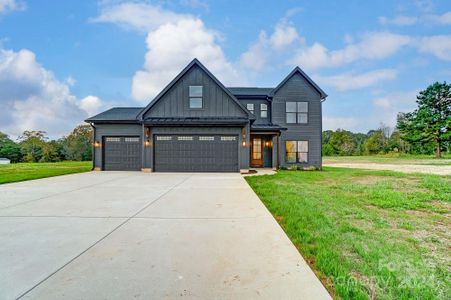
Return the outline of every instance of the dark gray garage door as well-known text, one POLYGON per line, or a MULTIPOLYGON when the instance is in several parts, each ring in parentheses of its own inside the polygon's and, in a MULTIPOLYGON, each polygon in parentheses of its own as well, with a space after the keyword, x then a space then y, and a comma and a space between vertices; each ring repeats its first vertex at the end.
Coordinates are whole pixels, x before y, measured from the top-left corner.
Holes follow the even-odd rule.
POLYGON ((140 137, 134 136, 117 136, 113 137, 104 137, 104 170, 141 170, 141 146, 140 137))
POLYGON ((154 138, 155 143, 154 154, 154 171, 165 172, 239 172, 238 153, 238 136, 222 135, 156 135, 154 138))

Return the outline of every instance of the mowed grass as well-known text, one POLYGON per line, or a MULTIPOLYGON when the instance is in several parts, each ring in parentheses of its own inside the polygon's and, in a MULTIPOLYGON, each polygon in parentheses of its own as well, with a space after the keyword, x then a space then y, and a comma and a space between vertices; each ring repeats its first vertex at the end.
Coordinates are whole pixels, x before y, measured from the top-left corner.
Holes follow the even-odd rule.
POLYGON ((451 235, 450 211, 451 205, 451 176, 408 174, 386 171, 376 171, 327 167, 322 171, 279 171, 276 175, 247 177, 247 181, 270 211, 334 297, 340 299, 449 299, 451 292, 451 259, 450 255, 451 235))
POLYGON ((390 164, 407 164, 422 165, 445 166, 451 166, 451 156, 445 154, 442 158, 438 159, 431 155, 408 155, 404 154, 395 156, 387 155, 358 156, 333 156, 323 157, 323 163, 367 163, 390 164))
POLYGON ((66 162, 46 163, 21 163, 5 165, 0 165, 0 184, 22 181, 69 174, 91 171, 92 166, 92 162, 88 161, 84 162, 80 162, 64 161, 66 162))

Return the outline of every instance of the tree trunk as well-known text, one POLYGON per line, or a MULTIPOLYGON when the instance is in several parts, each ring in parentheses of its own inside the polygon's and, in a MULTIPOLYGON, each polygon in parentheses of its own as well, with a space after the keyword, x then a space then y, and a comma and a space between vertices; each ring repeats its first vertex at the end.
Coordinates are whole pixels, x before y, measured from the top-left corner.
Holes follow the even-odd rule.
POLYGON ((441 158, 441 147, 440 142, 437 142, 436 151, 435 155, 437 159, 438 158, 441 158))

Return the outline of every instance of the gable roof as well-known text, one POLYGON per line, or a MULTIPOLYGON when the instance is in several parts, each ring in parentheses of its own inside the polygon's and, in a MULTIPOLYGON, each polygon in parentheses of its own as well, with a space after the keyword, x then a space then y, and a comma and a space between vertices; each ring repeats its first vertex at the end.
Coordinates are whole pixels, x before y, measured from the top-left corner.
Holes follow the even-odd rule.
POLYGON ((244 113, 249 116, 250 119, 256 119, 237 99, 209 70, 196 58, 195 58, 165 87, 140 113, 139 112, 138 119, 143 121, 143 116, 180 80, 192 67, 197 66, 203 70, 227 95, 242 109, 244 113))
POLYGON ((139 113, 143 110, 143 107, 115 107, 108 110, 98 114, 85 120, 85 122, 106 122, 110 121, 121 122, 137 122, 137 117, 139 113))
POLYGON ((298 73, 309 82, 312 87, 320 94, 321 98, 321 99, 325 99, 328 95, 308 76, 302 69, 297 66, 293 70, 276 88, 275 87, 271 93, 271 96, 273 96, 287 81, 297 73, 298 73))

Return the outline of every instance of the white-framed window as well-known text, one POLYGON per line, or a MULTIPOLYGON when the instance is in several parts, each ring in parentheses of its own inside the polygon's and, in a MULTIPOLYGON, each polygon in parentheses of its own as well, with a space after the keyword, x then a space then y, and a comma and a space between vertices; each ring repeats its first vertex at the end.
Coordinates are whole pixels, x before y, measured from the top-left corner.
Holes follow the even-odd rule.
POLYGON ((254 104, 252 103, 248 103, 247 105, 246 103, 246 107, 253 115, 254 113, 254 104))
POLYGON ((120 137, 106 137, 106 142, 120 142, 120 137))
POLYGON ((158 136, 156 137, 157 141, 168 141, 172 140, 172 136, 158 136))
POLYGON ((125 142, 131 143, 138 142, 139 142, 139 137, 125 137, 125 142))
POLYGON ((199 109, 203 108, 203 86, 189 86, 189 108, 195 109, 199 109))
POLYGON ((286 102, 286 123, 293 124, 307 124, 308 122, 308 102, 286 102))
POLYGON ((261 118, 267 118, 268 116, 268 108, 267 104, 263 104, 263 102, 260 106, 260 112, 261 118))
POLYGON ((179 136, 176 138, 180 141, 192 141, 193 139, 193 137, 191 136, 179 136))
POLYGON ((289 163, 307 163, 308 161, 308 151, 309 153, 308 146, 308 141, 302 141, 304 140, 295 141, 291 140, 285 142, 286 154, 286 162, 289 163))

